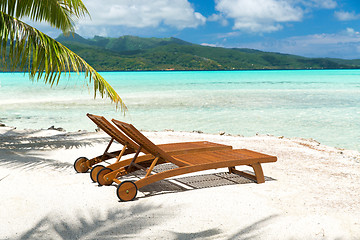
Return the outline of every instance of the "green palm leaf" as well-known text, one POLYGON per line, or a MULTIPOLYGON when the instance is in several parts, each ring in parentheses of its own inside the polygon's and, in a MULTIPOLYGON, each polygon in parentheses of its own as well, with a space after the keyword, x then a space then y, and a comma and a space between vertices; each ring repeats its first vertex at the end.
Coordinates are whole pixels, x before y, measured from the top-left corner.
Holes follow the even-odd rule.
POLYGON ((74 23, 72 17, 79 18, 85 16, 89 14, 85 6, 81 0, 20 0, 4 0, 0 2, 0 11, 5 13, 18 19, 26 17, 33 21, 40 22, 44 21, 49 23, 53 27, 60 29, 64 32, 73 31, 74 29, 73 27, 74 23))
POLYGON ((100 93, 102 97, 107 96, 116 104, 116 108, 126 111, 126 107, 121 98, 106 80, 83 59, 63 45, 42 32, 18 19, 26 16, 35 21, 46 21, 51 25, 62 30, 64 33, 73 30, 73 21, 71 17, 80 17, 89 14, 81 0, 5 0, 0 2, 0 56, 4 65, 10 65, 12 70, 19 66, 22 71, 26 69, 29 73, 31 78, 39 80, 43 78, 45 83, 52 85, 58 84, 60 77, 63 73, 68 74, 72 71, 85 73, 85 77, 94 84, 94 94, 100 93), (4 61, 8 53, 8 61, 4 61))

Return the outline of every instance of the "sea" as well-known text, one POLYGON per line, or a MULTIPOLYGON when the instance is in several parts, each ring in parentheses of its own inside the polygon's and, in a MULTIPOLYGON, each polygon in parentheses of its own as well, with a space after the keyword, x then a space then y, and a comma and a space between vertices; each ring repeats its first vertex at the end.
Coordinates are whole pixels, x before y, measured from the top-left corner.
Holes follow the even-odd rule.
POLYGON ((44 85, 43 81, 31 81, 26 73, 0 73, 0 123, 20 129, 46 129, 52 126, 56 128, 60 127, 68 131, 76 131, 80 130, 95 131, 96 126, 87 118, 86 113, 102 115, 109 119, 113 118, 131 123, 139 129, 151 131, 162 131, 167 130, 210 133, 215 134, 221 133, 246 136, 253 136, 257 134, 313 139, 323 144, 344 149, 360 150, 360 70, 260 70, 256 71, 174 71, 152 72, 104 72, 100 73, 117 91, 128 108, 126 112, 119 111, 111 101, 98 95, 94 99, 93 85, 86 80, 83 74, 72 73, 63 76, 57 86, 44 85))

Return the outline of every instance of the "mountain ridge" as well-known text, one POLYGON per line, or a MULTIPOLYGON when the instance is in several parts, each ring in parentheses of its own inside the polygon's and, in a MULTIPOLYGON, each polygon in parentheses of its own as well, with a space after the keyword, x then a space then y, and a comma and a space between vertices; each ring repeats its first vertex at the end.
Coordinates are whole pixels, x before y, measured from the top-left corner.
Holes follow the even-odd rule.
POLYGON ((135 36, 127 35, 115 38, 96 36, 91 39, 86 39, 77 34, 73 34, 68 37, 61 35, 56 39, 82 57, 91 65, 99 71, 134 71, 173 70, 248 70, 271 69, 347 69, 360 68, 360 59, 351 60, 328 58, 309 58, 295 55, 271 52, 264 52, 259 50, 244 48, 226 48, 206 46, 195 44, 176 38, 144 38, 135 36))

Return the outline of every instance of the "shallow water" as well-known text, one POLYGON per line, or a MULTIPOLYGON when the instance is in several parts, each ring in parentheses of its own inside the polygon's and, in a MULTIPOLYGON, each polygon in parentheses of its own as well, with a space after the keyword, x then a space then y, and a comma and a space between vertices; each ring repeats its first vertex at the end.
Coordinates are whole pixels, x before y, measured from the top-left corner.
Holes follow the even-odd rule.
POLYGON ((104 99, 94 99, 91 85, 87 87, 82 77, 72 73, 70 79, 64 78, 58 86, 51 88, 40 82, 32 82, 22 73, 0 73, 0 122, 19 128, 47 128, 51 126, 62 127, 68 131, 75 131, 80 129, 95 130, 95 125, 85 116, 88 112, 133 123, 138 129, 155 130, 173 129, 177 131, 202 131, 208 133, 217 133, 221 131, 232 134, 251 136, 257 134, 270 134, 278 136, 312 138, 324 144, 343 148, 360 150, 360 70, 298 70, 294 71, 231 71, 209 72, 102 72, 102 76, 117 90, 129 109, 125 116, 120 112, 115 112, 115 105, 104 99))

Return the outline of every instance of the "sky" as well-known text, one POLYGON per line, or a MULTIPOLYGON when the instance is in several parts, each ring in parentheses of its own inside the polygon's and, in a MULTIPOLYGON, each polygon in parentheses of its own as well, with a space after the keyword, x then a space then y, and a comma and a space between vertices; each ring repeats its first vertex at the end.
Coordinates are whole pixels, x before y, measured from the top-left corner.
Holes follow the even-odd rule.
MULTIPOLYGON (((91 19, 85 18, 76 21, 76 33, 87 38, 91 38, 95 35, 109 37, 119 37, 125 35, 131 35, 143 37, 175 37, 193 43, 211 46, 231 48, 250 48, 264 51, 286 53, 309 57, 332 57, 348 59, 360 59, 360 0, 207 0, 83 0, 91 15, 91 19)), ((61 33, 41 23, 34 26, 53 37, 57 37, 61 33)))

